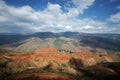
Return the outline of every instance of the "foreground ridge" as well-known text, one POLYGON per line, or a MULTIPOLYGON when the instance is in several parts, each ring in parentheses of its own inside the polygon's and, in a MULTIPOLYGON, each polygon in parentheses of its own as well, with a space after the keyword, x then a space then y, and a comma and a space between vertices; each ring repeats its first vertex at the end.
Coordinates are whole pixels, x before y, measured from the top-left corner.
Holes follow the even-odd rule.
POLYGON ((4 76, 0 76, 4 79, 6 78, 7 79, 20 80, 24 80, 24 78, 32 80, 32 78, 35 78, 39 80, 79 80, 80 77, 83 80, 87 80, 86 77, 86 76, 88 77, 95 78, 95 80, 98 80, 97 77, 103 78, 107 76, 114 75, 112 76, 118 77, 119 75, 119 70, 117 70, 117 68, 114 69, 115 66, 120 66, 119 61, 120 61, 120 57, 116 55, 102 54, 94 54, 90 52, 87 51, 85 52, 78 50, 77 50, 71 54, 70 53, 69 51, 59 50, 58 50, 54 48, 44 48, 34 51, 33 53, 21 55, 15 55, 11 56, 5 55, 0 55, 0 74, 4 74, 4 76), (98 70, 100 72, 98 76, 97 73, 98 70), (105 71, 106 75, 102 75, 105 71), (11 78, 11 75, 15 75, 13 76, 11 78), (93 76, 89 76, 89 74, 91 75, 93 76), (64 76, 62 75, 65 74, 64 76), (7 76, 9 77, 4 77, 7 76), (110 66, 112 67, 109 67, 110 66))

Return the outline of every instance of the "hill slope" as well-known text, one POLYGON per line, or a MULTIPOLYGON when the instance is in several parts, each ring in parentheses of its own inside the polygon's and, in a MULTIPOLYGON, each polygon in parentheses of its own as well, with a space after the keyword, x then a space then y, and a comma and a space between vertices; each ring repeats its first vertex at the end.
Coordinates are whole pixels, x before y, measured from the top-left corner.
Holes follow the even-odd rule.
POLYGON ((27 35, 23 35, 17 34, 13 35, 1 34, 0 37, 0 48, 3 48, 17 51, 24 52, 31 52, 37 49, 42 48, 46 48, 50 47, 51 48, 55 48, 59 49, 66 50, 73 52, 76 50, 81 50, 85 51, 86 50, 96 53, 114 53, 120 54, 120 35, 118 34, 90 34, 86 33, 70 32, 53 33, 51 32, 38 32, 40 33, 36 33, 27 35))
POLYGON ((34 80, 32 79, 41 80, 79 80, 79 79, 83 80, 87 80, 94 78, 94 80, 99 80, 99 78, 106 80, 108 80, 112 76, 111 80, 115 80, 113 78, 116 80, 118 80, 120 75, 119 69, 120 65, 120 57, 116 55, 104 55, 93 54, 89 52, 78 51, 74 54, 70 54, 66 52, 62 52, 57 50, 53 48, 42 48, 44 49, 39 49, 35 51, 35 52, 31 54, 17 55, 14 56, 0 55, 0 79, 4 80, 34 80), (103 73, 107 73, 105 74, 103 76, 103 73), (93 76, 90 76, 91 75, 93 76), (88 78, 89 76, 89 79, 88 78))

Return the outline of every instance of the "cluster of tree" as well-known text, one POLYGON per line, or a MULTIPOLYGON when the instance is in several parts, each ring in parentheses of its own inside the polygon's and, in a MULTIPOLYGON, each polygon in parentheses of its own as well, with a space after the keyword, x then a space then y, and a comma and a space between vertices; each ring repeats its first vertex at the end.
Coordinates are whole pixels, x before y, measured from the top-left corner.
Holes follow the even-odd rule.
POLYGON ((56 49, 60 52, 63 52, 72 53, 70 54, 74 53, 76 53, 70 50, 60 49, 56 49))

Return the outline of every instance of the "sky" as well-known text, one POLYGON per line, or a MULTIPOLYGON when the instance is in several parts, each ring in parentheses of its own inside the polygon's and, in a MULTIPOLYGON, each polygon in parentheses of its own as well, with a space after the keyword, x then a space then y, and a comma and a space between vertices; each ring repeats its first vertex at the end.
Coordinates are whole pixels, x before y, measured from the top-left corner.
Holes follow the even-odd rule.
POLYGON ((26 34, 38 32, 62 32, 69 31, 76 32, 95 33, 120 33, 120 0, 0 0, 0 33, 17 33, 26 34))

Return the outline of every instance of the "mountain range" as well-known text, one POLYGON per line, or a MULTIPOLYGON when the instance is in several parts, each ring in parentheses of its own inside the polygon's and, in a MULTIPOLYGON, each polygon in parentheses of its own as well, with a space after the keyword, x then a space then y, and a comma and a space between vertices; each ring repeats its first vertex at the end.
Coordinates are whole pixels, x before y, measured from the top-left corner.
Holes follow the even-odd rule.
POLYGON ((73 52, 78 49, 81 50, 88 50, 95 53, 118 53, 119 55, 120 51, 120 34, 107 34, 109 33, 104 34, 96 33, 96 34, 91 33, 87 33, 71 32, 63 32, 59 33, 45 32, 39 32, 37 33, 25 35, 19 34, 9 34, 1 33, 0 36, 0 46, 1 48, 8 49, 20 52, 31 52, 37 49, 42 48, 54 48, 68 50, 73 52))

